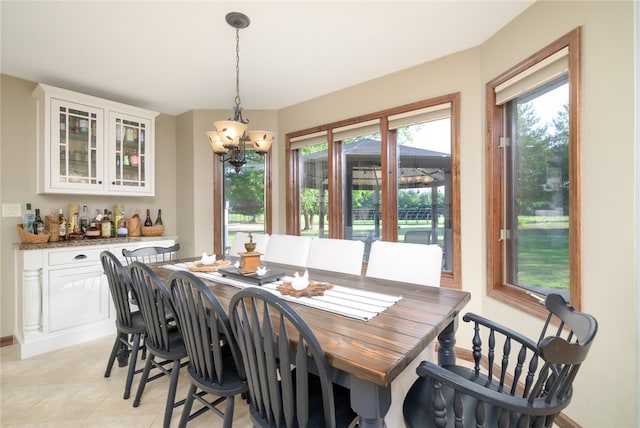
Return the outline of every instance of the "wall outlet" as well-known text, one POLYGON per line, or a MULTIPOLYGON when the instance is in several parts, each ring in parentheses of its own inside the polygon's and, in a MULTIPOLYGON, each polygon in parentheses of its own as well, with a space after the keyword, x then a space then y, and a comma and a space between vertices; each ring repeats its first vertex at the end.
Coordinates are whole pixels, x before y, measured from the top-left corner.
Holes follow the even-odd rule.
POLYGON ((21 204, 17 204, 3 203, 2 206, 2 217, 22 217, 21 208, 21 204))

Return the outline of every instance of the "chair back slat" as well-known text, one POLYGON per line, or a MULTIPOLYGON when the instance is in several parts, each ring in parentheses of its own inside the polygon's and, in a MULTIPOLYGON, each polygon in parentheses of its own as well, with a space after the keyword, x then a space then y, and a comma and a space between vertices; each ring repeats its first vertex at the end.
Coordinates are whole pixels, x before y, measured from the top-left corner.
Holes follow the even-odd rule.
POLYGON ((138 248, 133 250, 123 249, 122 253, 128 265, 136 261, 144 263, 152 263, 176 260, 178 251, 180 250, 180 244, 178 243, 168 247, 151 246, 138 248))
POLYGON ((116 312, 116 321, 123 327, 132 328, 132 320, 130 300, 131 284, 131 279, 127 271, 122 265, 116 256, 112 253, 108 251, 103 251, 100 255, 100 257, 104 272, 107 277, 110 292, 116 312))

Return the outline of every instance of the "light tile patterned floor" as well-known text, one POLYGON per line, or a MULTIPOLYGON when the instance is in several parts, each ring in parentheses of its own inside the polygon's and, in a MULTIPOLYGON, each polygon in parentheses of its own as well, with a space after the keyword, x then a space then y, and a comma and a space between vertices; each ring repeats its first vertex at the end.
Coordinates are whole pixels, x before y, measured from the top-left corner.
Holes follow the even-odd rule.
MULTIPOLYGON (((19 359, 16 345, 0 348, 0 426, 5 427, 163 427, 164 406, 169 379, 164 376, 146 385, 140 406, 134 409, 132 405, 140 375, 135 375, 130 398, 126 400, 122 399, 127 367, 118 367, 116 362, 108 379, 103 376, 114 338, 111 336, 23 360, 19 359)), ((238 397, 236 401, 233 427, 251 427, 247 403, 238 397)), ((188 427, 222 427, 222 418, 209 411, 189 422, 188 427)), ((180 399, 185 397, 189 385, 186 368, 182 368, 177 394, 180 399)), ((183 408, 178 406, 174 411, 171 426, 177 427, 183 408)), ((144 361, 138 361, 138 367, 144 367, 144 361)))

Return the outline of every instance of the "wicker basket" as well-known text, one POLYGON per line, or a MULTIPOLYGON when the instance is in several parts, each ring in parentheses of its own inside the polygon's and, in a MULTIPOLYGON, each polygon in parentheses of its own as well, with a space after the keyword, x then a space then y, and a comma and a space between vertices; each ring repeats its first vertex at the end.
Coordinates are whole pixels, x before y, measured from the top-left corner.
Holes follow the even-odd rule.
POLYGON ((23 224, 18 224, 17 227, 20 236, 21 244, 40 244, 48 242, 50 237, 49 233, 46 233, 38 235, 30 233, 24 230, 23 224))
POLYGON ((159 236, 163 234, 164 232, 164 228, 163 224, 158 226, 142 226, 141 228, 141 232, 142 236, 159 236))

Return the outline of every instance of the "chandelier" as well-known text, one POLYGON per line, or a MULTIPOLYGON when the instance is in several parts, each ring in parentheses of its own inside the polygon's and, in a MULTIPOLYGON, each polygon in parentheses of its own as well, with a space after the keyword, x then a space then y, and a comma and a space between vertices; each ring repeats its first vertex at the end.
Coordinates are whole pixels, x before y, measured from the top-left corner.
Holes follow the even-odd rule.
POLYGON ((249 26, 250 20, 246 15, 239 12, 231 12, 226 15, 226 22, 232 27, 236 29, 236 88, 235 105, 233 109, 233 119, 213 122, 216 131, 210 131, 206 133, 214 153, 220 156, 221 162, 227 162, 234 167, 237 173, 241 168, 246 162, 245 151, 251 148, 261 155, 267 154, 274 139, 274 133, 267 131, 247 131, 248 120, 243 119, 239 89, 240 84, 239 75, 239 30, 249 26))

